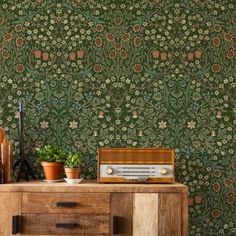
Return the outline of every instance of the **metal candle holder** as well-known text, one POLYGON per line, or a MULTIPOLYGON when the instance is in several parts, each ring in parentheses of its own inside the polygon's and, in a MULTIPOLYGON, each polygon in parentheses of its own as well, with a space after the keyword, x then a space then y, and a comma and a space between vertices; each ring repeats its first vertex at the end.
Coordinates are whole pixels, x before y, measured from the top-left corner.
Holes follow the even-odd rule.
POLYGON ((36 179, 34 174, 25 156, 24 151, 24 110, 22 102, 20 102, 19 105, 19 139, 20 153, 19 160, 17 160, 13 167, 14 172, 16 168, 19 164, 19 172, 17 173, 17 177, 16 181, 18 182, 21 180, 19 179, 24 179, 27 181, 29 181, 29 176, 31 176, 34 180, 36 179))

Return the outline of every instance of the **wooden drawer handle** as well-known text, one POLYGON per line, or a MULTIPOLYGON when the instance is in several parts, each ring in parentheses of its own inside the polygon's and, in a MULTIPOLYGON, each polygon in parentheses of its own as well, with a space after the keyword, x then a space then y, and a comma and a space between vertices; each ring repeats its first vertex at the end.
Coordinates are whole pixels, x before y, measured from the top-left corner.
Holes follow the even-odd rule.
POLYGON ((75 228, 77 224, 75 223, 56 223, 56 228, 66 228, 70 229, 75 228))
POLYGON ((76 207, 78 204, 75 202, 58 202, 56 203, 57 207, 76 207))

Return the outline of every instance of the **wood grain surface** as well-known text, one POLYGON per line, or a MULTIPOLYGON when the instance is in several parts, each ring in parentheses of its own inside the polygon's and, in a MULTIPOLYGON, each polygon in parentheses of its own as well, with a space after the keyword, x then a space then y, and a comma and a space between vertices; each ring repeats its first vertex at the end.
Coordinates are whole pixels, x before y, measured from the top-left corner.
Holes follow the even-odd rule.
POLYGON ((150 236, 156 236, 158 231, 158 208, 157 210, 158 204, 158 194, 134 193, 133 217, 133 236, 145 236, 143 235, 150 236))
POLYGON ((109 214, 22 214, 22 234, 25 235, 38 235, 36 234, 43 235, 56 235, 54 234, 63 235, 69 235, 67 234, 76 235, 80 234, 82 235, 93 234, 97 235, 98 234, 109 234, 109 214), (70 229, 64 228, 57 228, 56 225, 58 223, 69 223, 76 224, 75 228, 70 229))
POLYGON ((4 167, 4 183, 10 183, 12 182, 13 174, 13 144, 9 141, 7 141, 3 143, 0 143, 0 158, 4 167))
POLYGON ((188 211, 188 189, 186 188, 181 194, 182 198, 181 199, 181 213, 182 217, 181 222, 182 236, 188 236, 188 216, 189 218, 188 211))
POLYGON ((159 194, 158 195, 158 231, 158 236, 180 236, 182 235, 181 230, 181 194, 179 193, 161 193, 159 194))
POLYGON ((77 185, 69 185, 65 183, 48 184, 40 181, 26 183, 22 182, 18 183, 0 185, 0 235, 5 236, 10 236, 12 228, 11 224, 13 215, 22 215, 23 231, 23 235, 27 236, 52 235, 94 235, 98 236, 105 235, 113 235, 112 230, 113 226, 112 222, 113 216, 119 216, 118 227, 120 231, 115 235, 122 236, 153 236, 188 236, 188 190, 187 186, 177 183, 171 184, 100 184, 93 182, 87 182, 77 185), (55 228, 55 223, 76 223, 76 230, 55 228), (77 202, 78 206, 71 208, 58 207, 56 202, 77 202))
POLYGON ((10 236, 12 232, 12 216, 16 215, 20 215, 21 211, 21 193, 1 193, 0 191, 0 235, 5 236, 10 236))
POLYGON ((131 193, 112 193, 111 196, 111 235, 122 236, 131 236, 132 234, 132 225, 133 205, 133 194, 131 193), (113 216, 117 217, 116 220, 118 232, 117 234, 113 234, 113 216))
POLYGON ((109 184, 98 183, 95 181, 84 181, 80 184, 70 185, 64 182, 60 183, 52 183, 52 184, 41 181, 32 181, 28 182, 22 182, 9 184, 5 184, 0 187, 0 192, 29 192, 34 193, 32 192, 59 193, 95 193, 118 192, 142 192, 146 193, 159 192, 183 192, 187 190, 187 186, 179 183, 157 184, 152 183, 148 184, 134 184, 132 183, 128 184, 124 183, 122 184, 116 183, 118 184, 113 184, 109 183, 109 184))
POLYGON ((22 212, 25 213, 110 213, 110 195, 107 193, 96 193, 98 194, 90 193, 23 193, 22 198, 22 212), (58 207, 56 202, 75 202, 77 206, 68 208, 66 207, 58 207))
POLYGON ((5 138, 5 133, 3 128, 1 126, 0 129, 0 143, 3 143, 5 138))

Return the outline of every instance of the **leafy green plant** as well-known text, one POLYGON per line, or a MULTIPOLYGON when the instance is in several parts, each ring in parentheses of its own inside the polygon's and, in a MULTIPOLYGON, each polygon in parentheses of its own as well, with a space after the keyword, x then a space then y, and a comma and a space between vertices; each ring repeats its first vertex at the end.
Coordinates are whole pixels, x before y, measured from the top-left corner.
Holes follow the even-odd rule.
POLYGON ((57 147, 53 147, 50 145, 45 145, 44 147, 40 148, 36 148, 36 156, 38 161, 43 162, 65 162, 66 157, 66 153, 62 151, 62 150, 57 147))
POLYGON ((80 167, 82 160, 81 156, 77 153, 73 154, 74 153, 69 153, 67 157, 66 156, 65 166, 68 168, 76 168, 80 167))

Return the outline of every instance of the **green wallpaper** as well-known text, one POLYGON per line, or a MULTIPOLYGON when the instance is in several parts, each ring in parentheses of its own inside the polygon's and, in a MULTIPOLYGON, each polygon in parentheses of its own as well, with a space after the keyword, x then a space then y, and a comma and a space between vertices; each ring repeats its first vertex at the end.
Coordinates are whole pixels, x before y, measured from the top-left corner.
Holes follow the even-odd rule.
POLYGON ((236 216, 235 211, 236 177, 236 86, 235 51, 236 23, 235 0, 156 0, 151 1, 65 0, 61 1, 45 0, 0 0, 0 125, 5 127, 8 137, 15 140, 15 148, 17 157, 17 128, 18 124, 17 113, 19 100, 24 102, 26 113, 26 153, 40 176, 40 169, 34 161, 33 148, 47 144, 59 145, 66 150, 78 150, 85 158, 83 173, 87 178, 94 178, 96 174, 96 148, 101 147, 176 147, 176 172, 177 180, 189 186, 190 235, 236 235, 236 216))

